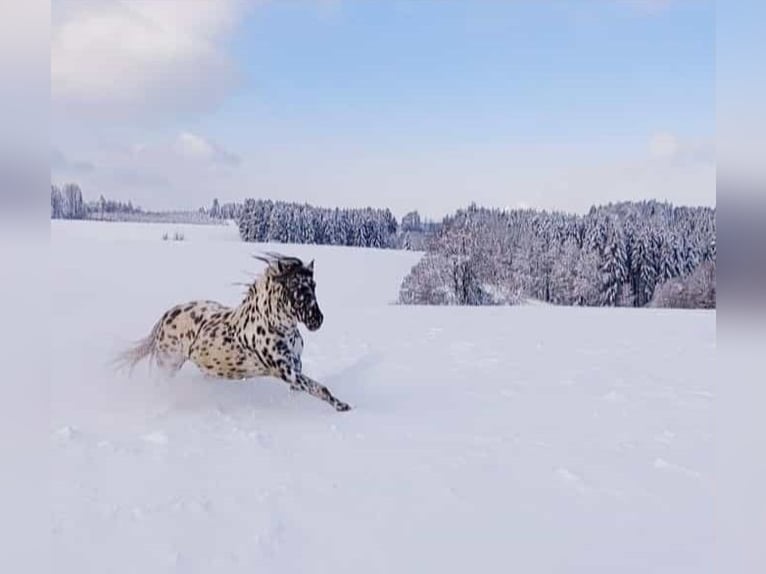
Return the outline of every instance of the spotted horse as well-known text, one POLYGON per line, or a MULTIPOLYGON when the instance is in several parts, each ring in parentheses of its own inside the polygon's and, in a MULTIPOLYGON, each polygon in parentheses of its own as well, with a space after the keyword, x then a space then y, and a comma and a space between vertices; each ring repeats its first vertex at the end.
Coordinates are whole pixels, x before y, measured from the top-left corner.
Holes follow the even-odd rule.
POLYGON ((338 411, 348 411, 350 406, 336 398, 327 388, 303 373, 301 359, 304 344, 297 323, 302 323, 311 331, 319 330, 324 320, 316 298, 313 260, 307 265, 297 258, 274 253, 254 256, 268 265, 265 270, 250 286, 240 306, 230 308, 213 301, 195 301, 175 306, 164 313, 147 337, 139 341, 118 358, 118 363, 131 369, 146 357, 172 375, 180 369, 187 360, 193 362, 204 373, 220 378, 241 380, 255 377, 272 376, 289 384, 291 389, 306 392, 328 403, 338 411))

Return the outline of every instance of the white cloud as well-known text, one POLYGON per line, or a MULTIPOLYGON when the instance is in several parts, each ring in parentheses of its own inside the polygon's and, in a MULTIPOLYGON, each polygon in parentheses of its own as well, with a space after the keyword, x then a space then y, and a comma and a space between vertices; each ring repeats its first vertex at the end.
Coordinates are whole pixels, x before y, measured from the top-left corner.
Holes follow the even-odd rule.
POLYGON ((194 108, 208 105, 223 95, 233 79, 234 69, 222 46, 222 40, 232 31, 243 7, 241 0, 192 1, 172 0, 132 0, 109 2, 82 1, 54 3, 51 36, 51 88, 54 101, 76 107, 80 110, 103 111, 113 117, 116 110, 128 115, 150 111, 158 107, 165 111, 172 106, 180 108, 194 108))
POLYGON ((210 160, 215 155, 215 151, 212 145, 206 140, 200 136, 187 132, 183 132, 178 135, 174 144, 174 148, 180 155, 192 158, 210 160))
POLYGON ((182 157, 194 160, 221 163, 231 165, 235 165, 239 163, 239 157, 227 151, 199 135, 188 132, 181 132, 177 137, 172 147, 177 154, 182 157))
POLYGON ((78 175, 92 171, 96 168, 91 162, 83 160, 72 160, 65 155, 62 151, 56 148, 50 150, 49 162, 52 173, 60 175, 78 175))
POLYGON ((667 159, 675 157, 679 151, 679 143, 678 139, 674 134, 667 132, 659 132, 654 134, 650 137, 649 148, 651 156, 660 159, 667 159))
POLYGON ((51 150, 50 161, 52 182, 78 181, 87 200, 97 198, 102 192, 106 197, 133 202, 146 208, 167 209, 195 209, 210 202, 214 196, 231 199, 241 199, 244 187, 240 157, 205 136, 186 130, 176 134, 133 144, 102 143, 83 152, 78 152, 76 159, 86 157, 94 163, 71 160, 68 154, 75 154, 71 147, 66 149, 66 155, 57 148, 51 150))
POLYGON ((551 166, 545 169, 525 186, 519 186, 523 197, 533 206, 554 209, 558 208, 583 212, 592 204, 602 204, 615 201, 653 199, 666 200, 678 205, 716 205, 716 172, 714 138, 694 138, 680 135, 667 131, 661 131, 650 135, 647 144, 647 151, 644 156, 623 154, 618 158, 602 159, 598 154, 569 166, 562 165, 554 158, 551 166))
POLYGON ((715 163, 715 146, 712 138, 682 140, 676 134, 665 131, 653 133, 649 140, 649 154, 653 160, 678 164, 685 163, 692 163, 711 164, 715 163))

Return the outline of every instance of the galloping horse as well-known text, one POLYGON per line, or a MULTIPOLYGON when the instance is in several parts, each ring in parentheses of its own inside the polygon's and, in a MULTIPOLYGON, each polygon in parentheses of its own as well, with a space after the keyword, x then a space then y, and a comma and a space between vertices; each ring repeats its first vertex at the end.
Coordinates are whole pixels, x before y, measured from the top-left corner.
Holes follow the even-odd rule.
POLYGON ((248 289, 247 295, 239 306, 230 308, 213 301, 196 301, 178 305, 165 312, 147 337, 138 342, 119 357, 120 362, 132 368, 147 357, 173 375, 188 359, 206 374, 229 379, 245 379, 262 376, 272 376, 287 382, 293 390, 304 391, 327 402, 338 411, 348 411, 350 406, 334 397, 327 388, 302 373, 301 356, 304 344, 297 325, 301 321, 311 332, 319 329, 324 319, 316 299, 313 261, 306 266, 300 259, 267 252, 265 257, 255 256, 267 264, 266 270, 248 289))

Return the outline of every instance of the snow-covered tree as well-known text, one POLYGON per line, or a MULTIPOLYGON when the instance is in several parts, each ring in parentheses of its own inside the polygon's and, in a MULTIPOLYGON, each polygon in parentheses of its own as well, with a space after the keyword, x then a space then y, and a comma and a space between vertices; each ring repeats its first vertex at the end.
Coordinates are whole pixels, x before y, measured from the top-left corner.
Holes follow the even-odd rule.
POLYGON ((221 215, 221 210, 219 202, 217 198, 214 198, 211 206, 207 213, 214 218, 219 218, 221 215))
POLYGON ((655 307, 696 308, 716 308, 716 286, 715 263, 707 260, 691 273, 682 277, 672 279, 658 286, 650 304, 655 307))
POLYGON ((51 218, 55 219, 59 219, 64 217, 64 212, 63 205, 64 203, 63 196, 60 189, 57 186, 53 185, 51 187, 51 218))
POLYGON ((241 238, 245 241, 274 241, 286 243, 316 243, 340 245, 387 248, 396 246, 397 223, 395 218, 388 209, 330 209, 301 204, 248 199, 244 203, 237 217, 241 238))
POLYGON ((82 193, 80 187, 76 184, 70 184, 65 184, 63 191, 63 217, 67 219, 83 219, 86 213, 82 193))
POLYGON ((454 304, 456 301, 454 293, 449 289, 452 279, 447 271, 448 264, 442 255, 436 252, 429 252, 422 258, 405 279, 400 290, 400 302, 407 304, 432 305, 443 305, 454 304))
POLYGON ((404 232, 417 232, 422 231, 422 227, 420 215, 417 211, 413 211, 408 213, 402 218, 401 225, 401 230, 404 232))
POLYGON ((610 221, 605 228, 604 244, 601 250, 601 304, 607 306, 616 306, 620 304, 623 288, 628 278, 628 271, 626 249, 623 236, 614 222, 610 221))
MULTIPOLYGON (((653 299, 657 287, 672 279, 688 275, 715 256, 715 209, 674 207, 669 204, 649 201, 645 202, 626 202, 593 208, 584 216, 526 210, 499 211, 480 208, 473 205, 444 219, 435 240, 427 243, 428 252, 440 253, 443 257, 429 259, 430 265, 441 264, 446 266, 442 275, 430 271, 430 276, 453 277, 455 245, 466 245, 458 260, 470 262, 470 269, 485 296, 491 294, 491 302, 506 302, 515 298, 504 294, 513 293, 520 298, 534 298, 559 304, 630 306, 644 306, 653 299)), ((445 288, 455 293, 454 279, 445 279, 445 288)), ((422 270, 416 266, 411 273, 415 275, 422 270)))

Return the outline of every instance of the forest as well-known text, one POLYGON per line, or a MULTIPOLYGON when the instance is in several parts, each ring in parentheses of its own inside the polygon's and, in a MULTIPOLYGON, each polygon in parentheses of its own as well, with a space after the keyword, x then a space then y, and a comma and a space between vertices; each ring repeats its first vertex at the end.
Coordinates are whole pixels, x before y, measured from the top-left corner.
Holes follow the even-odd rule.
POLYGON ((715 209, 705 207, 678 207, 655 201, 617 203, 593 208, 585 215, 529 210, 503 211, 472 206, 446 218, 440 231, 431 238, 424 256, 404 280, 400 292, 400 302, 406 304, 444 304, 467 305, 513 304, 530 299, 561 305, 644 307, 648 305, 682 307, 715 307, 715 274, 716 242, 715 209))
POLYGON ((423 220, 417 211, 409 212, 399 222, 389 209, 316 207, 306 204, 248 198, 244 201, 220 204, 216 198, 210 206, 187 212, 146 212, 131 203, 107 200, 101 195, 98 201, 86 202, 78 185, 69 183, 62 188, 51 186, 51 218, 69 219, 150 220, 201 223, 236 221, 242 241, 313 244, 424 251, 424 255, 402 282, 398 301, 403 304, 438 305, 509 305, 534 300, 557 305, 647 307, 715 308, 716 223, 714 208, 675 206, 659 201, 621 202, 592 208, 584 215, 534 210, 501 210, 472 205, 438 222, 423 220))

